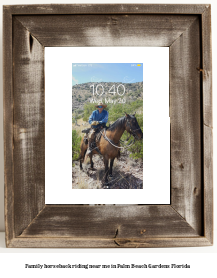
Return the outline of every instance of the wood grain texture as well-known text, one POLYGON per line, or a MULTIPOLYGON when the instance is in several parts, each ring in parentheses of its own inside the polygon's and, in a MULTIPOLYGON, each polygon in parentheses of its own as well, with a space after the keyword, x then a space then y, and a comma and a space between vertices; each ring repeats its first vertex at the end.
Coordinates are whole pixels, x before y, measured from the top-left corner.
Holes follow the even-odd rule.
POLYGON ((212 243, 213 243, 213 133, 212 129, 204 125, 204 179, 204 230, 204 234, 208 240, 212 243))
POLYGON ((212 106, 212 59, 211 38, 211 7, 209 6, 202 15, 202 50, 203 48, 202 57, 202 69, 201 69, 203 77, 203 101, 204 125, 208 126, 212 128, 213 127, 212 106))
POLYGON ((3 73, 4 111, 4 173, 5 207, 5 219, 6 241, 6 246, 14 236, 14 209, 13 194, 14 190, 13 183, 13 136, 13 94, 12 81, 13 77, 12 72, 13 71, 12 64, 12 15, 4 8, 3 13, 4 18, 3 25, 3 73))
POLYGON ((115 47, 120 46, 146 46, 163 47, 170 46, 192 23, 198 17, 194 15, 176 15, 129 15, 124 15, 67 15, 25 16, 16 17, 37 39, 41 44, 48 47, 69 46, 74 46, 78 47, 89 46, 107 47, 111 46, 115 47))
POLYGON ((14 160, 14 208, 16 212, 15 217, 15 236, 19 235, 24 230, 40 211, 44 205, 45 171, 45 147, 44 110, 44 48, 15 17, 13 23, 13 58, 14 70, 13 89, 14 111, 14 148, 13 152, 14 160))
POLYGON ((202 230, 202 200, 201 163, 202 149, 201 140, 202 133, 201 126, 201 101, 200 72, 199 70, 201 62, 200 55, 200 37, 199 16, 192 24, 170 47, 170 106, 171 128, 171 196, 171 205, 200 235, 202 230))
POLYGON ((203 106, 204 138, 203 142, 204 146, 204 213, 205 231, 205 235, 210 242, 213 243, 213 133, 212 129, 213 123, 213 117, 212 113, 213 109, 212 98, 212 62, 211 25, 211 6, 206 7, 206 11, 202 14, 202 35, 203 57, 203 106))
POLYGON ((61 236, 65 237, 102 238, 131 238, 162 237, 179 237, 184 235, 190 237, 199 235, 189 225, 170 205, 158 206, 155 205, 149 206, 77 206, 46 205, 42 212, 38 215, 27 229, 25 229, 21 236, 24 237, 33 236, 42 237, 46 235, 46 237, 57 237, 61 236))
POLYGON ((212 107, 213 109, 212 98, 212 54, 211 31, 211 7, 207 6, 205 11, 202 15, 202 45, 203 49, 202 58, 202 64, 203 86, 203 128, 204 132, 203 141, 204 149, 203 147, 204 163, 204 212, 205 236, 213 243, 213 133, 212 129, 213 125, 212 107))
POLYGON ((141 239, 135 238, 117 239, 111 238, 107 239, 91 238, 54 238, 35 238, 37 237, 25 238, 20 237, 12 240, 8 247, 13 248, 158 248, 181 247, 188 247, 211 246, 210 242, 204 237, 194 237, 190 238, 186 237, 174 238, 149 238, 141 239))
POLYGON ((203 98, 203 148, 204 170, 204 229, 204 233, 207 239, 213 244, 213 129, 213 117, 212 113, 213 109, 212 96, 212 54, 211 31, 211 7, 209 4, 206 9, 202 15, 202 47, 203 51, 202 56, 202 66, 203 86, 203 90, 202 94, 203 98))
POLYGON ((10 10, 11 13, 15 15, 20 14, 26 15, 31 14, 37 14, 35 15, 44 14, 98 14, 122 14, 126 13, 131 14, 141 14, 139 13, 150 14, 202 14, 207 6, 210 6, 206 4, 199 5, 199 4, 194 5, 184 4, 148 4, 87 4, 45 4, 41 5, 15 5, 5 6, 6 9, 10 10))

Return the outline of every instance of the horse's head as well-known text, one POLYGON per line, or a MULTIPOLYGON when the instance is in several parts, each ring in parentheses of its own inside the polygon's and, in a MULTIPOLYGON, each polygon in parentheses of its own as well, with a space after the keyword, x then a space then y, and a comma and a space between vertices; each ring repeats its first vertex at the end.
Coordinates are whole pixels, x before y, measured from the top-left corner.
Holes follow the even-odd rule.
POLYGON ((125 112, 126 122, 125 127, 126 131, 133 135, 135 139, 140 140, 143 138, 143 134, 141 129, 139 125, 135 116, 135 112, 133 115, 130 115, 125 112))

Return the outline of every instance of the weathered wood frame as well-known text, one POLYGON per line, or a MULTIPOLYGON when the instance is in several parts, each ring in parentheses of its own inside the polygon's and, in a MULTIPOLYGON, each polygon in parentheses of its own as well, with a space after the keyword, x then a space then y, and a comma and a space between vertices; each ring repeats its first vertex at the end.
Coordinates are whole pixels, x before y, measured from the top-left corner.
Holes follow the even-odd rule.
POLYGON ((212 90, 211 41, 211 5, 179 5, 113 4, 97 5, 77 4, 73 5, 50 5, 4 6, 4 144, 5 166, 5 203, 6 247, 153 247, 204 246, 213 244, 213 188, 212 173, 213 169, 212 154, 212 90), (111 206, 99 205, 94 206, 80 205, 45 205, 44 199, 45 179, 45 158, 44 77, 44 50, 45 46, 153 46, 170 47, 170 107, 171 129, 171 205, 141 205, 111 206))

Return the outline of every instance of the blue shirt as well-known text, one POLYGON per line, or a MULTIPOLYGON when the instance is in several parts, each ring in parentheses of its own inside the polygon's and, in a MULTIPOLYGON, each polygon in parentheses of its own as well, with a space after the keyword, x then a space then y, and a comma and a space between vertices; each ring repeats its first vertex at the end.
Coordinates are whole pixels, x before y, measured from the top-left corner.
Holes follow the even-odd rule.
POLYGON ((98 125, 94 125, 91 127, 95 128, 99 127, 99 125, 104 123, 106 124, 108 120, 108 111, 104 110, 103 109, 101 113, 100 114, 98 110, 95 110, 95 112, 94 110, 89 118, 89 122, 90 124, 94 121, 98 121, 99 123, 98 125))

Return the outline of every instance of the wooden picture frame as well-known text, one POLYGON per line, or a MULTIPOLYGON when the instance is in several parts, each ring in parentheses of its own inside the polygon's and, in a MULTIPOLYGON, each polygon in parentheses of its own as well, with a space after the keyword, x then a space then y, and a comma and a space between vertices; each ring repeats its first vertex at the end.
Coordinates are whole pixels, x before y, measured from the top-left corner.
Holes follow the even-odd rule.
POLYGON ((212 124, 212 75, 211 52, 211 5, 165 5, 133 4, 92 4, 54 5, 32 5, 4 6, 3 32, 4 39, 4 131, 5 187, 5 207, 6 247, 110 247, 158 247, 207 246, 213 244, 213 184, 212 173, 213 169, 212 124), (83 205, 45 205, 45 129, 44 50, 45 46, 144 46, 169 47, 170 55, 170 108, 171 130, 171 205, 97 205, 93 206, 83 205), (104 37, 98 37, 97 28, 101 30, 104 37), (86 29, 90 30, 88 39, 86 29))

